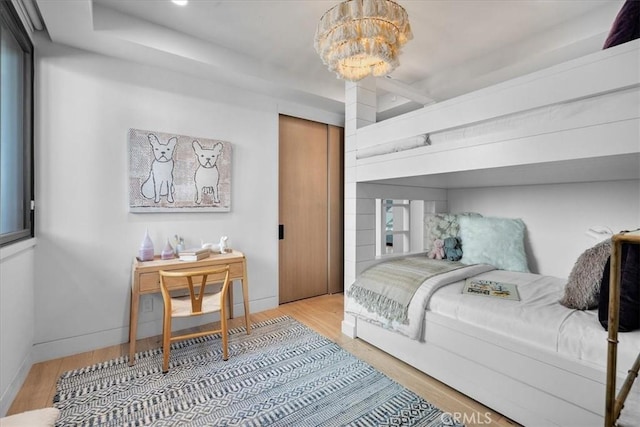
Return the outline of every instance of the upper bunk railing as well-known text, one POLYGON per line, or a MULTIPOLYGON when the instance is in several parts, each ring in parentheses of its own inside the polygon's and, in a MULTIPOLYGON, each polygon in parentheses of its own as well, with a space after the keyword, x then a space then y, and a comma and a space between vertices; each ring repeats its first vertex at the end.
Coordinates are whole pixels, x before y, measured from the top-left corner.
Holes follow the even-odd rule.
POLYGON ((630 42, 483 89, 381 122, 357 129, 356 134, 357 181, 364 181, 541 163, 624 155, 640 153, 638 134, 640 123, 640 40, 630 42), (527 121, 527 116, 534 117, 539 111, 554 119, 537 127, 535 119, 527 121), (499 130, 484 135, 473 131, 488 126, 497 126, 499 130))

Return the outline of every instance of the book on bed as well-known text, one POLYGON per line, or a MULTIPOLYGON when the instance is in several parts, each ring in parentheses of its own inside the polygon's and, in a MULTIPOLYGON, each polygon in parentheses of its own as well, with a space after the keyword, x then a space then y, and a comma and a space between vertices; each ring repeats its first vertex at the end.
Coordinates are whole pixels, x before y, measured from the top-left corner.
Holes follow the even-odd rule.
POLYGON ((486 280, 471 278, 465 279, 465 284, 462 291, 463 294, 476 295, 506 299, 519 301, 520 299, 516 284, 486 280))

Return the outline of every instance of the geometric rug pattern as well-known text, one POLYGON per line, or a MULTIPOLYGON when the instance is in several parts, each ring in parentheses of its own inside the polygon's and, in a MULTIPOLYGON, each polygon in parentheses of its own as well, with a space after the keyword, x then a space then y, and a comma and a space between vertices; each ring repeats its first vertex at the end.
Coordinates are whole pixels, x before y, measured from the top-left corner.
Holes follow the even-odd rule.
POLYGON ((170 370, 166 375, 161 372, 162 348, 136 353, 136 364, 130 368, 127 356, 64 373, 58 381, 54 405, 61 411, 57 426, 311 426, 452 426, 459 425, 439 409, 325 338, 290 317, 285 316, 254 324, 249 336, 242 327, 229 330, 229 361, 223 361, 219 334, 172 344, 170 370))

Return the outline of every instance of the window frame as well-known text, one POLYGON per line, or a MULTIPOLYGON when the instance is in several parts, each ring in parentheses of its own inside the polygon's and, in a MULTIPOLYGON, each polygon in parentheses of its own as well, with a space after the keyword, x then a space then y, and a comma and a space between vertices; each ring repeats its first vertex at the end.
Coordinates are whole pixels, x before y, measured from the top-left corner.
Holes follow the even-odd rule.
POLYGON ((12 232, 0 234, 0 246, 3 247, 12 243, 31 238, 35 236, 34 216, 35 212, 34 207, 34 103, 34 47, 29 35, 14 6, 11 1, 0 1, 0 21, 8 29, 19 44, 24 53, 23 134, 23 170, 23 229, 12 232))
POLYGON ((406 254, 410 252, 410 235, 411 231, 410 226, 411 211, 410 210, 411 200, 405 199, 382 198, 376 200, 376 215, 378 225, 376 231, 376 256, 384 256, 406 254), (390 231, 388 228, 389 213, 391 215, 393 227, 390 231), (392 245, 387 244, 390 236, 392 240, 392 245))

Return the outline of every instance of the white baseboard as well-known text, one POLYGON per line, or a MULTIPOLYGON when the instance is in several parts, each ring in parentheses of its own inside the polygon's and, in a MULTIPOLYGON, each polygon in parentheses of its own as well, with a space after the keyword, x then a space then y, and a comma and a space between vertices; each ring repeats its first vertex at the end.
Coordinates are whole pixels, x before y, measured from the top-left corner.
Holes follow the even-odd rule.
POLYGON ((341 324, 341 329, 342 333, 350 338, 356 338, 357 334, 356 323, 354 316, 345 313, 344 318, 341 324))
POLYGON ((0 417, 4 417, 24 383, 34 362, 33 361, 32 352, 24 360, 20 366, 8 387, 4 390, 2 395, 0 398, 0 417))
MULTIPOLYGON (((33 355, 34 363, 36 363, 77 354, 93 350, 123 343, 128 341, 128 327, 123 327, 110 330, 100 331, 93 333, 41 343, 34 344, 33 351, 33 355)), ((139 329, 143 324, 139 324, 139 329)))
MULTIPOLYGON (((129 333, 128 324, 123 327, 47 342, 34 344, 32 353, 33 363, 40 362, 81 353, 128 342, 129 333)), ((140 319, 138 323, 137 339, 160 335, 162 331, 161 313, 158 313, 159 317, 144 321, 140 319)), ((250 312, 258 312, 278 307, 277 297, 270 297, 262 299, 250 301, 250 312)), ((244 307, 242 302, 235 302, 234 307, 234 317, 244 316, 244 307)), ((200 323, 191 321, 188 325, 176 324, 176 329, 212 322, 211 318, 201 318, 200 323)))

